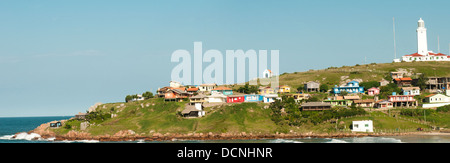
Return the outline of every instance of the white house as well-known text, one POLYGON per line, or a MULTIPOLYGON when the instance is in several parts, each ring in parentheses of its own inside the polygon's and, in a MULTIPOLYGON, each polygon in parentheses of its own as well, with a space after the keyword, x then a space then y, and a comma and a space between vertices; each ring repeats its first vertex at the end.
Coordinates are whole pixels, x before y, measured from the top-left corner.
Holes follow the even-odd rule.
POLYGON ((403 91, 404 95, 420 95, 420 88, 418 87, 402 87, 401 90, 403 91))
POLYGON ((207 101, 210 103, 223 103, 227 102, 227 96, 226 96, 219 92, 216 92, 212 93, 212 95, 208 96, 207 97, 207 101))
POLYGON ((180 82, 174 81, 170 81, 169 84, 170 87, 174 88, 178 88, 182 86, 180 82))
POLYGON ((130 100, 132 101, 140 101, 144 100, 144 98, 140 93, 139 95, 138 93, 137 98, 134 98, 130 100))
POLYGON ((446 103, 450 102, 450 97, 446 96, 442 94, 432 94, 425 97, 425 102, 432 103, 446 103))
POLYGON ((371 120, 363 120, 361 121, 352 121, 352 131, 355 132, 373 132, 373 121, 371 120))
POLYGON ((268 69, 267 69, 263 71, 263 78, 271 78, 273 75, 272 71, 268 69))
POLYGON ((265 96, 264 94, 263 101, 265 103, 270 103, 275 102, 275 99, 282 99, 278 97, 278 94, 266 94, 265 96))
POLYGON ((197 91, 204 92, 211 92, 211 90, 215 89, 217 86, 217 84, 216 84, 212 83, 214 84, 203 84, 197 87, 198 88, 200 89, 197 91))

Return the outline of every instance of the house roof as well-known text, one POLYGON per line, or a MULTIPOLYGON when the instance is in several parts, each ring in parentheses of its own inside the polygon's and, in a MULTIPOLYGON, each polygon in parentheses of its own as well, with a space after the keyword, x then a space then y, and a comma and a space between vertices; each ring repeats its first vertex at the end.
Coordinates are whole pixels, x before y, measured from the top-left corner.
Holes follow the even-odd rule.
POLYGON ((373 99, 366 99, 364 100, 354 100, 355 103, 372 103, 376 101, 373 99))
POLYGON ((221 86, 219 87, 218 87, 214 89, 211 90, 232 90, 232 89, 227 87, 221 86))
POLYGON ((403 87, 400 89, 405 90, 420 90, 420 87, 403 87))
POLYGON ((409 77, 405 77, 403 78, 396 78, 393 80, 400 81, 410 81, 411 79, 411 81, 413 80, 409 77))
POLYGON ((198 88, 188 88, 187 91, 198 91, 200 89, 198 88))
POLYGON ((217 86, 217 84, 213 83, 210 83, 206 84, 202 84, 199 86, 217 86))
POLYGON ((199 99, 207 97, 208 96, 201 94, 199 94, 197 95, 189 98, 192 99, 199 99))
POLYGON ((244 97, 245 95, 246 94, 241 94, 239 95, 230 95, 226 96, 231 98, 234 97, 244 97))
POLYGON ((406 56, 419 57, 425 56, 417 53, 413 53, 415 54, 405 55, 406 56))
POLYGON ((429 55, 438 56, 447 56, 447 55, 440 53, 433 53, 429 52, 429 55))
POLYGON ((332 105, 330 103, 320 102, 308 102, 301 105, 304 106, 327 106, 331 107, 332 105))
POLYGON ((358 96, 345 96, 342 98, 349 100, 358 100, 361 98, 358 96))
POLYGON ((185 109, 180 113, 184 114, 188 114, 193 111, 200 111, 196 109, 194 105, 189 105, 185 107, 185 109))

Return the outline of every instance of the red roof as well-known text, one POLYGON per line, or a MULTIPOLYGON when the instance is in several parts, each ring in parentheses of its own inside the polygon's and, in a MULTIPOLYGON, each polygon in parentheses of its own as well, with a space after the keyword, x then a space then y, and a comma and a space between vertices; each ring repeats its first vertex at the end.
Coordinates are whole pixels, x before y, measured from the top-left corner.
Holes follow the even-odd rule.
POLYGON ((429 55, 438 56, 447 56, 447 55, 440 53, 435 54, 437 53, 431 53, 430 51, 429 55))
POLYGON ((221 86, 219 87, 218 87, 214 89, 211 90, 233 90, 230 88, 221 86))
POLYGON ((187 90, 188 92, 191 91, 198 91, 199 88, 188 88, 187 90))
POLYGON ((394 80, 398 81, 402 81, 413 80, 409 77, 406 77, 404 78, 395 78, 394 80))
POLYGON ((423 55, 416 53, 408 55, 404 55, 407 56, 419 57, 423 56, 423 55))

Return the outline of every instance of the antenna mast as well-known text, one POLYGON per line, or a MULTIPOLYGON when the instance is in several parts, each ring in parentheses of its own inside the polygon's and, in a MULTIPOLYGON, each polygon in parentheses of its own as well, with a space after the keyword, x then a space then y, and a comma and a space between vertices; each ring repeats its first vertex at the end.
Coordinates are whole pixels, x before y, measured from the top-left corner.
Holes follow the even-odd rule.
POLYGON ((393 30, 394 44, 394 59, 398 58, 396 56, 396 46, 395 31, 395 17, 393 17, 393 30))

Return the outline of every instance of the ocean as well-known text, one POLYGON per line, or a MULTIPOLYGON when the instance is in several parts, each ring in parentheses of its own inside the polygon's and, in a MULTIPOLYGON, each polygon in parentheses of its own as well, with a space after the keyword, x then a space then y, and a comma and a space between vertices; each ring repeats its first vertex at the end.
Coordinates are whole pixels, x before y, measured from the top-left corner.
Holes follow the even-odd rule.
MULTIPOLYGON (((450 136, 440 135, 409 135, 405 136, 398 136, 376 137, 366 137, 344 138, 312 138, 290 139, 273 139, 251 140, 194 140, 156 141, 149 142, 139 141, 113 142, 116 143, 450 143, 450 136)), ((98 141, 93 140, 75 141, 56 141, 44 139, 39 139, 40 136, 36 134, 30 134, 22 133, 15 139, 12 138, 13 135, 20 132, 27 132, 34 129, 41 124, 44 123, 56 120, 62 120, 71 118, 71 116, 59 116, 55 117, 0 117, 0 143, 101 143, 98 141), (33 140, 34 138, 38 138, 38 140, 33 140)), ((103 143, 110 143, 108 142, 100 142, 103 143)))

